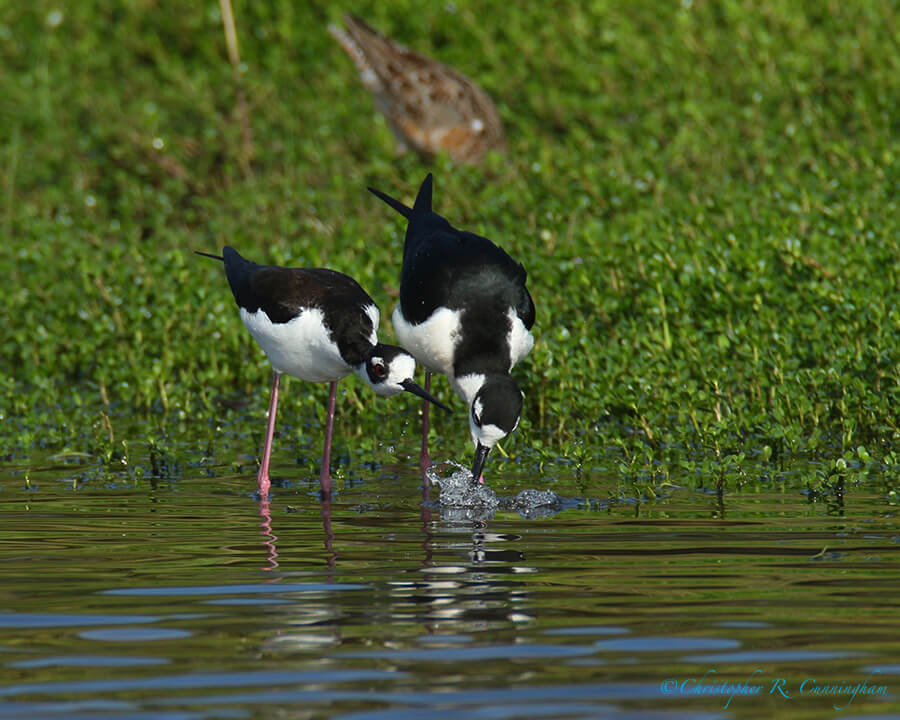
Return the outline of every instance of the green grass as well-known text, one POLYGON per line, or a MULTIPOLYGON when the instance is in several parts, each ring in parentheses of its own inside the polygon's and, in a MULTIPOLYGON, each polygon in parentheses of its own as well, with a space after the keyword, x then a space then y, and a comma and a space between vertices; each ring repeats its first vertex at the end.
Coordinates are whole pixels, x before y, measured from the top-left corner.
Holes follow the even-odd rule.
MULTIPOLYGON (((85 451, 115 469, 129 451, 193 459, 221 450, 225 430, 246 434, 230 445, 252 456, 265 412, 269 367, 240 324, 220 267, 190 253, 231 243, 257 261, 332 267, 355 276, 389 315, 396 298, 403 224, 364 189, 371 184, 409 199, 428 169, 436 174, 436 208, 457 225, 489 236, 525 263, 538 311, 537 347, 515 371, 527 393, 523 422, 492 464, 555 473, 646 494, 664 480, 719 488, 786 479, 832 498, 857 482, 873 483, 893 499, 900 446, 900 309, 898 303, 900 136, 900 10, 895 2, 574 2, 524 8, 463 0, 457 3, 373 3, 352 9, 401 41, 452 64, 481 83, 498 102, 509 135, 509 152, 477 169, 393 154, 393 140, 346 58, 324 28, 341 13, 296 3, 236 3, 235 12, 254 141, 253 165, 242 169, 240 123, 217 3, 9 3, 0 8, 0 263, 6 331, 0 335, 0 453, 21 465, 44 452, 85 451)), ((354 379, 344 384, 338 442, 362 456, 383 457, 398 434, 415 451, 415 404, 382 400, 367 412, 368 393, 354 379)), ((293 381, 282 407, 283 431, 277 450, 313 468, 326 389, 293 381)), ((456 417, 438 420, 442 455, 468 456, 468 431, 458 399, 456 417)))

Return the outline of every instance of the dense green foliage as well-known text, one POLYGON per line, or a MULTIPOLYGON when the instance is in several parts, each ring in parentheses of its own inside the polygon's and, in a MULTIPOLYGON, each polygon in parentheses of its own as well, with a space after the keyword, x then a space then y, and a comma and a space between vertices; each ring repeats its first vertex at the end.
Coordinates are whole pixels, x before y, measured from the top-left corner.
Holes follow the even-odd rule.
MULTIPOLYGON (((503 446, 511 459, 595 479, 602 473, 648 489, 665 476, 702 485, 794 476, 820 493, 842 493, 844 479, 876 478, 890 494, 900 446, 896 409, 900 394, 900 308, 898 304, 898 180, 900 176, 900 10, 895 2, 702 1, 517 4, 484 2, 378 3, 353 8, 375 26, 477 79, 497 101, 508 131, 509 152, 476 169, 394 154, 393 140, 347 58, 325 30, 340 12, 306 3, 236 3, 235 9, 253 137, 253 157, 244 163, 235 82, 227 59, 218 2, 5 3, 0 11, 0 252, 5 330, 0 338, 2 453, 22 465, 39 448, 86 452, 106 463, 124 455, 122 440, 160 455, 194 458, 215 446, 224 431, 261 433, 269 375, 267 363, 241 326, 220 267, 189 252, 230 243, 258 262, 332 267, 357 277, 382 306, 382 338, 389 338, 404 225, 364 189, 370 183, 409 200, 428 168, 436 174, 436 208, 457 225, 489 236, 525 263, 538 311, 537 348, 516 370, 528 395, 522 426, 503 446)), ((414 452, 415 402, 376 401, 353 379, 345 383, 338 442, 371 456, 402 430, 414 452)), ((327 389, 293 381, 283 409, 282 451, 300 446, 314 465, 319 441, 314 430, 327 389)), ((468 433, 460 402, 455 417, 437 420, 444 453, 468 456, 468 433)), ((239 444, 248 456, 256 448, 246 435, 239 444)))

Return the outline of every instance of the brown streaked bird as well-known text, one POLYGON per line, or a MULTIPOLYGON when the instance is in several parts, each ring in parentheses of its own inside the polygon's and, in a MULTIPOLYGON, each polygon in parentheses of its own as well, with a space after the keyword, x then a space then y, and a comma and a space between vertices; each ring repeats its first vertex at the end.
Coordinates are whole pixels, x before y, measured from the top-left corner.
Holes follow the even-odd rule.
POLYGON ((347 13, 344 17, 346 30, 329 24, 329 30, 356 65, 363 83, 373 95, 377 108, 386 118, 397 139, 398 151, 403 152, 409 147, 429 157, 445 150, 456 163, 478 163, 489 150, 505 150, 504 129, 498 111, 489 96, 474 83, 452 68, 407 48, 375 30, 358 17, 347 13))

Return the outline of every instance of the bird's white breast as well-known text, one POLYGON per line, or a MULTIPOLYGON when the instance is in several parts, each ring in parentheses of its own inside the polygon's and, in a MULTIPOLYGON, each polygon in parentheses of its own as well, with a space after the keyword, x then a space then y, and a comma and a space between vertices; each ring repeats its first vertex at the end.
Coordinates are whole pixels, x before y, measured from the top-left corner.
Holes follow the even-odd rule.
POLYGON ((511 327, 508 339, 510 350, 510 369, 525 357, 532 350, 534 343, 534 338, 519 317, 514 308, 510 308, 508 312, 511 327))
POLYGON ((353 369, 341 358, 337 345, 331 338, 323 321, 323 312, 319 309, 306 309, 287 323, 272 323, 266 313, 261 310, 251 313, 242 308, 240 312, 241 318, 250 333, 263 349, 275 370, 306 381, 315 382, 335 381, 348 375, 353 369))
POLYGON ((377 332, 379 327, 380 319, 380 312, 377 306, 373 304, 368 304, 363 308, 364 312, 368 315, 372 323, 372 328, 369 339, 372 346, 374 346, 378 344, 377 332))
POLYGON ((397 337, 402 347, 414 356, 416 360, 430 371, 444 373, 452 378, 453 368, 454 350, 459 340, 461 311, 447 308, 439 308, 424 322, 414 325, 406 322, 398 305, 393 314, 392 319, 397 337))

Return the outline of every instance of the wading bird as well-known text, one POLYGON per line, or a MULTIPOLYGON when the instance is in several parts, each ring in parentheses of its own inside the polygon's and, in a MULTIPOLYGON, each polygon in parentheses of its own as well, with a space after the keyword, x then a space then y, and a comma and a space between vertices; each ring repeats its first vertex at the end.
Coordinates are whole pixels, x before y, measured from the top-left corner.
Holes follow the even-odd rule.
MULTIPOLYGON (((443 372, 469 408, 469 424, 475 452, 472 468, 473 482, 478 481, 490 448, 517 427, 524 397, 509 372, 533 347, 534 339, 530 332, 535 322, 535 306, 526 287, 526 270, 489 239, 453 227, 446 219, 432 210, 432 176, 430 172, 420 187, 412 209, 373 187, 370 191, 408 219, 400 284, 400 302, 392 316, 394 328, 401 345, 426 367, 426 392, 430 387, 430 372, 443 372)), ((427 451, 428 410, 425 406, 421 461, 424 467, 431 462, 427 451)))
POLYGON ((379 343, 377 337, 380 314, 373 300, 354 279, 337 271, 320 268, 291 268, 261 265, 243 258, 235 249, 225 246, 222 256, 196 251, 200 255, 223 261, 227 278, 245 326, 266 354, 274 370, 264 447, 258 477, 260 495, 265 498, 270 488, 269 468, 281 376, 285 374, 311 382, 330 382, 330 390, 320 482, 322 492, 327 495, 331 489, 330 462, 337 382, 354 371, 379 395, 390 396, 406 390, 449 411, 445 406, 414 382, 415 361, 412 355, 398 347, 379 343))

